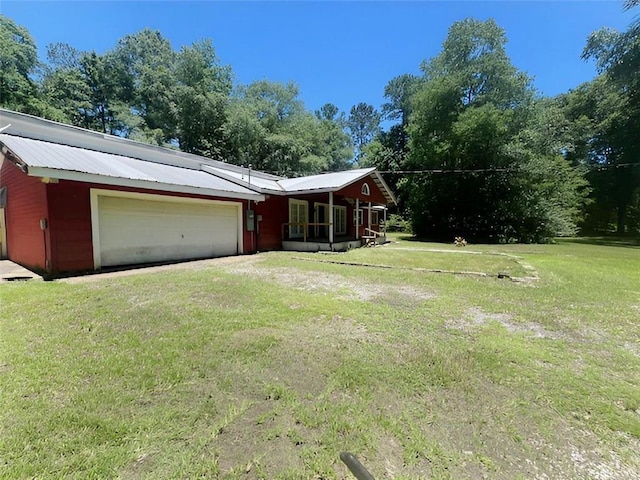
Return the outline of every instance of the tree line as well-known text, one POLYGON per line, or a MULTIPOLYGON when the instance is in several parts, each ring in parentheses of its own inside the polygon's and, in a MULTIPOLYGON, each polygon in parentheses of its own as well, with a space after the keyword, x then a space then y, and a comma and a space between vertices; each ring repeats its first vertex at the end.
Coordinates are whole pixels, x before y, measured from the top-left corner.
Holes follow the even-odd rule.
MULTIPOLYGON (((365 103, 356 103, 347 115, 329 102, 313 113, 305 108, 295 84, 262 80, 246 85, 234 85, 232 68, 220 64, 211 40, 199 41, 175 51, 159 31, 145 30, 125 37, 104 54, 80 51, 67 44, 48 45, 46 62, 39 61, 35 44, 27 30, 0 14, 0 106, 107 133, 174 148, 228 162, 288 176, 341 170, 359 166, 377 166, 399 197, 399 213, 409 219, 415 234, 445 241, 461 235, 472 241, 509 242, 538 242, 580 231, 591 233, 637 233, 640 229, 640 108, 638 88, 640 81, 640 23, 636 22, 625 33, 602 28, 588 37, 582 58, 594 60, 599 74, 595 79, 556 97, 544 97, 535 90, 530 77, 513 66, 505 51, 506 33, 493 21, 463 20, 452 25, 438 55, 420 64, 421 75, 405 74, 390 80, 383 92, 387 101, 379 110, 365 103), (379 128, 383 119, 392 125, 386 130, 379 128)), ((627 0, 624 8, 634 8, 640 0, 627 0)))
POLYGON ((3 107, 106 133, 173 148, 219 160, 284 175, 295 175, 343 170, 352 167, 367 135, 360 112, 372 107, 363 104, 355 105, 348 115, 329 102, 315 112, 308 111, 299 97, 299 88, 292 82, 284 83, 262 80, 246 85, 234 85, 232 68, 221 64, 211 40, 198 41, 177 51, 160 32, 147 29, 122 37, 111 50, 101 54, 91 51, 80 51, 68 44, 56 43, 47 46, 46 60, 39 60, 35 42, 27 30, 0 14, 0 103, 3 107))
MULTIPOLYGON (((450 240, 459 234, 476 241, 513 242, 542 242, 560 235, 573 235, 579 231, 590 234, 639 234, 640 223, 640 21, 635 21, 625 33, 603 28, 588 37, 582 56, 583 60, 594 60, 598 71, 596 78, 554 98, 541 96, 534 88, 530 77, 512 65, 505 51, 506 34, 495 22, 468 19, 452 25, 439 55, 422 63, 420 75, 405 74, 391 80, 383 91, 388 102, 382 107, 386 117, 397 122, 367 145, 361 161, 387 172, 388 181, 399 194, 401 209, 410 219, 415 233, 424 237, 450 240)), ((640 0, 626 0, 624 9, 637 7, 640 0)))

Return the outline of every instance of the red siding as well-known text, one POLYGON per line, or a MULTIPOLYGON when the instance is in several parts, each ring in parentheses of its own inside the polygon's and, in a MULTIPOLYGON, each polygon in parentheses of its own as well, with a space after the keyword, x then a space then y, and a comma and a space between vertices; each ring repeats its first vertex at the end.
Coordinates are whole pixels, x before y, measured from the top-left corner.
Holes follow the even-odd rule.
MULTIPOLYGON (((39 178, 29 177, 9 161, 4 161, 0 178, 1 186, 7 185, 8 200, 6 209, 7 245, 8 258, 30 268, 57 273, 92 270, 94 264, 93 253, 90 202, 90 189, 95 188, 181 197, 229 201, 234 200, 196 195, 75 182, 62 180, 58 183, 43 184, 39 178), (42 218, 47 218, 49 228, 43 232, 39 226, 42 218)), ((282 224, 288 222, 288 196, 267 196, 267 200, 257 203, 242 200, 243 224, 243 253, 280 249, 282 245, 282 224), (247 232, 245 212, 250 205, 255 210, 256 232, 247 232)), ((376 204, 385 204, 386 200, 370 176, 345 188, 334 195, 334 204, 348 206, 347 218, 348 234, 354 235, 353 214, 354 207, 347 202, 345 198, 359 198, 363 205, 370 201, 376 204), (362 195, 361 190, 363 182, 369 183, 370 196, 362 195)), ((313 222, 313 202, 329 203, 329 194, 309 194, 294 197, 309 202, 308 219, 313 222)))
POLYGON ((46 186, 38 178, 30 177, 19 169, 16 165, 5 159, 0 172, 0 186, 7 186, 7 204, 5 210, 5 216, 8 259, 32 269, 42 271, 46 270, 49 250, 46 246, 47 231, 43 231, 40 226, 40 219, 47 219, 47 209, 46 186))
POLYGON ((47 184, 47 193, 49 209, 52 265, 55 272, 65 272, 90 270, 94 269, 89 186, 86 184, 61 180, 58 184, 47 184))
MULTIPOLYGON (((329 193, 318 194, 298 195, 289 197, 283 196, 269 196, 266 201, 259 203, 256 208, 256 215, 262 215, 262 220, 259 225, 258 243, 257 243, 259 251, 277 250, 282 248, 282 224, 289 222, 289 198, 308 201, 308 208, 307 217, 309 222, 314 222, 314 204, 317 203, 329 204, 329 193)), ((354 207, 349 204, 342 196, 334 195, 334 205, 347 207, 347 235, 355 235, 355 228, 353 225, 353 213, 354 207)))
POLYGON ((378 187, 371 176, 369 176, 344 188, 336 193, 345 197, 354 198, 359 198, 361 203, 364 202, 370 202, 377 204, 386 205, 387 201, 382 191, 378 187), (371 195, 367 196, 361 193, 363 183, 369 184, 370 194, 371 195))
POLYGON ((277 250, 282 248, 282 224, 288 222, 288 198, 281 196, 269 196, 265 201, 259 202, 256 206, 256 222, 259 214, 262 216, 262 220, 258 222, 257 243, 257 250, 262 251, 277 250))
MULTIPOLYGON (((0 177, 0 186, 7 186, 7 207, 5 211, 7 243, 7 257, 11 260, 33 269, 54 273, 93 270, 93 253, 90 202, 90 188, 96 188, 193 198, 228 201, 232 199, 210 197, 199 195, 162 192, 129 188, 117 188, 103 185, 82 183, 62 180, 58 183, 44 184, 39 178, 30 177, 9 161, 4 161, 0 177), (44 233, 40 227, 40 221, 43 217, 48 223, 48 228, 44 233)), ((253 234, 246 231, 246 220, 243 220, 243 253, 248 253, 255 250, 253 234)), ((243 219, 248 201, 242 201, 243 219)))

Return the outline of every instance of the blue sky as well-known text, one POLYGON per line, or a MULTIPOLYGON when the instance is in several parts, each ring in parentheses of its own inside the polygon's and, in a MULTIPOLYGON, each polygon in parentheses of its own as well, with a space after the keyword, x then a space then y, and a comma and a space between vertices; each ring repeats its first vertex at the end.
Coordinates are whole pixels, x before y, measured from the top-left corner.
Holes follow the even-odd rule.
POLYGON ((506 31, 508 54, 516 67, 534 77, 534 86, 545 96, 564 92, 595 76, 594 65, 579 59, 589 33, 604 26, 625 30, 638 12, 622 12, 622 1, 413 1, 265 1, 257 2, 182 1, 60 1, 0 0, 0 12, 28 29, 39 47, 40 55, 44 60, 46 44, 64 41, 81 50, 95 50, 100 53, 112 48, 122 36, 147 28, 157 29, 170 41, 175 50, 204 38, 211 38, 222 63, 232 67, 237 83, 245 84, 255 80, 293 81, 299 86, 302 100, 311 111, 330 101, 345 111, 358 102, 367 102, 379 108, 384 101, 383 90, 389 79, 404 73, 419 73, 420 62, 437 55, 452 23, 470 17, 482 20, 493 18, 506 31))

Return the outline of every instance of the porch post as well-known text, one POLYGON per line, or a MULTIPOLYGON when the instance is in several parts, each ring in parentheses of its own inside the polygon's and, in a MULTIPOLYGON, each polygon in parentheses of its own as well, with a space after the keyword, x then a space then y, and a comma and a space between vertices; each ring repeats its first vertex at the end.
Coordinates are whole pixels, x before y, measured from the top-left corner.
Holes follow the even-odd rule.
POLYGON ((356 240, 359 239, 359 208, 360 210, 359 203, 359 198, 356 198, 355 213, 355 221, 356 229, 355 236, 356 240))
POLYGON ((329 242, 331 245, 334 241, 334 223, 333 200, 333 192, 329 192, 329 242))
POLYGON ((385 205, 384 212, 384 219, 383 228, 383 232, 385 235, 386 238, 387 219, 387 215, 388 209, 385 205))
MULTIPOLYGON (((371 229, 372 227, 372 204, 370 201, 368 204, 368 228, 371 229)), ((371 234, 371 232, 368 233, 371 234)))

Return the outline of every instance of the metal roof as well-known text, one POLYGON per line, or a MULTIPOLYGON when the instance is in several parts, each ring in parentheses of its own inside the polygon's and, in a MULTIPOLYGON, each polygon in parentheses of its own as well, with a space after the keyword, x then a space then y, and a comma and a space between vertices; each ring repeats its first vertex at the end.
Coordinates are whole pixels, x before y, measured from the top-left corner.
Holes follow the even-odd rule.
POLYGON ((314 190, 330 190, 342 188, 366 176, 375 171, 375 168, 370 168, 366 169, 359 169, 337 172, 316 175, 303 177, 279 180, 278 182, 284 191, 289 192, 294 192, 314 190))
POLYGON ((389 203, 397 203, 390 189, 375 168, 365 168, 303 177, 278 180, 277 182, 285 193, 307 193, 337 191, 347 186, 368 176, 372 176, 374 182, 381 191, 389 203))
POLYGON ((152 189, 253 199, 264 199, 264 194, 285 195, 291 193, 318 193, 336 191, 370 175, 389 203, 395 203, 394 195, 375 168, 359 169, 288 179, 258 171, 250 169, 163 147, 145 144, 127 139, 87 130, 0 108, 0 140, 29 166, 31 175, 152 189))
POLYGON ((280 177, 265 178, 264 176, 257 174, 252 170, 249 174, 249 170, 245 168, 243 171, 233 171, 229 169, 210 166, 206 165, 203 169, 208 172, 222 177, 232 181, 263 190, 267 190, 275 192, 281 192, 283 191, 279 184, 280 177))
POLYGON ((97 183, 123 185, 122 180, 128 180, 127 184, 157 190, 166 190, 190 193, 200 193, 225 197, 242 198, 261 200, 264 196, 242 186, 206 172, 201 169, 187 168, 146 161, 124 156, 100 152, 5 134, 0 134, 0 142, 25 164, 29 174, 39 176, 49 176, 53 178, 89 181, 97 183))

